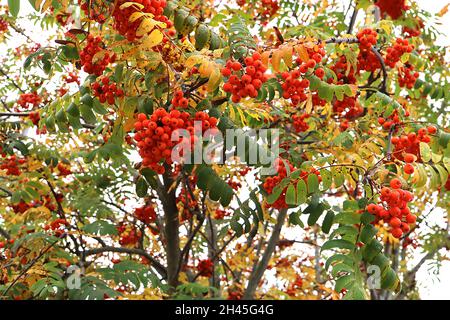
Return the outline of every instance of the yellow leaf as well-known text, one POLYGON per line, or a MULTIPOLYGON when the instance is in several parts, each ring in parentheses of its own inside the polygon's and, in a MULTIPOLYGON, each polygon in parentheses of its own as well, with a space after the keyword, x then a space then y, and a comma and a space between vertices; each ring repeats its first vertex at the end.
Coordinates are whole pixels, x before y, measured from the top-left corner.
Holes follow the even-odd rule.
POLYGON ((136 36, 140 37, 148 33, 153 30, 156 25, 156 21, 150 18, 144 18, 136 31, 136 36))
POLYGON ((448 11, 448 9, 450 5, 450 3, 449 3, 443 7, 437 14, 437 16, 441 17, 445 15, 448 11))
POLYGON ((281 50, 277 50, 273 52, 271 61, 274 71, 278 72, 280 69, 280 64, 282 56, 282 54, 281 50))
POLYGON ((261 60, 262 64, 266 67, 268 67, 270 55, 270 51, 266 51, 261 54, 261 60))
POLYGON ((292 67, 292 56, 293 56, 292 52, 292 48, 289 46, 287 46, 282 49, 282 51, 283 59, 287 67, 292 67))
POLYGON ((212 71, 209 78, 207 85, 207 88, 209 92, 211 92, 215 90, 219 85, 221 81, 221 73, 218 67, 219 66, 215 66, 212 71))
POLYGON ((123 3, 120 7, 121 10, 125 9, 131 6, 135 6, 141 10, 144 8, 144 5, 141 4, 136 2, 127 2, 123 3))
POLYGON ((155 29, 143 40, 142 45, 146 48, 151 48, 158 45, 162 42, 163 38, 163 33, 157 29, 155 29))
POLYGON ((298 54, 300 58, 303 62, 307 62, 309 59, 309 55, 306 48, 305 49, 304 45, 301 44, 294 47, 298 54))
POLYGON ((134 12, 134 13, 130 15, 129 20, 130 23, 134 22, 140 18, 146 15, 145 13, 141 12, 134 12))

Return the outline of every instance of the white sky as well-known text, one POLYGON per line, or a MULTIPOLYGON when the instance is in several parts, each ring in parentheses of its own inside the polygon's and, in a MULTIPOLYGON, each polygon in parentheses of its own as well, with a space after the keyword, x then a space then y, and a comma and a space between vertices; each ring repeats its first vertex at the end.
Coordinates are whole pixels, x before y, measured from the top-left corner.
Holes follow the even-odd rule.
MULTIPOLYGON (((443 299, 450 300, 450 261, 445 261, 440 271, 439 275, 433 275, 429 269, 429 265, 425 263, 416 276, 419 283, 421 299, 443 299)), ((39 29, 34 29, 31 23, 28 23, 21 21, 20 25, 24 28, 29 36, 35 41, 45 43, 49 32, 43 32, 39 29)), ((439 12, 450 0, 435 0, 431 1, 427 0, 417 0, 420 7, 433 13, 439 12)), ((438 38, 438 43, 449 46, 450 44, 449 32, 450 24, 450 14, 446 14, 442 20, 442 24, 438 29, 444 34, 438 38)), ((22 9, 21 10, 21 15, 25 15, 33 10, 27 0, 21 0, 22 9)), ((12 39, 9 43, 12 46, 18 46, 24 42, 21 36, 19 36, 12 39)), ((418 248, 414 263, 419 260, 424 255, 420 251, 418 248)), ((439 217, 435 217, 436 221, 442 220, 442 212, 436 212, 439 217)), ((7 4, 7 0, 0 0, 0 4, 5 5, 7 4)), ((304 246, 298 249, 305 249, 304 246)), ((1 51, 0 56, 2 56, 1 51)))

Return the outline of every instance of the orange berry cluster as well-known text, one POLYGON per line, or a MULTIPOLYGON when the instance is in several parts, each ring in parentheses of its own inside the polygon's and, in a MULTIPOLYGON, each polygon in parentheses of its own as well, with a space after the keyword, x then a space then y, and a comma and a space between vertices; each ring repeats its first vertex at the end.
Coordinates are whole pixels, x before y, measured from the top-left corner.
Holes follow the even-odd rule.
POLYGON ((355 97, 351 97, 345 96, 343 100, 342 101, 336 100, 333 104, 333 111, 338 114, 349 120, 357 118, 363 114, 364 110, 361 105, 357 102, 357 98, 355 97))
POLYGON ((35 92, 31 93, 25 93, 20 95, 18 100, 17 101, 18 106, 19 106, 24 109, 28 109, 36 107, 42 102, 42 98, 35 92))
POLYGON ((103 24, 106 20, 105 14, 101 12, 101 8, 97 8, 99 7, 93 5, 92 1, 86 1, 78 0, 78 3, 86 16, 90 19, 95 21, 101 24, 103 24))
POLYGON ((375 30, 368 28, 359 31, 357 35, 359 42, 359 48, 360 50, 358 56, 358 70, 364 70, 373 72, 381 67, 380 62, 374 52, 372 52, 372 48, 377 42, 377 38, 378 34, 375 30))
POLYGON ((4 32, 8 30, 8 22, 1 18, 0 19, 0 33, 4 32))
POLYGON ((296 132, 298 132, 296 133, 308 131, 309 127, 308 123, 305 122, 305 119, 307 119, 311 116, 308 114, 304 114, 300 115, 293 115, 292 118, 293 122, 293 126, 296 132))
POLYGON ((386 49, 386 53, 385 62, 389 67, 394 68, 396 64, 400 59, 403 54, 412 52, 414 46, 409 44, 408 40, 399 38, 397 38, 394 45, 393 46, 386 49))
MULTIPOLYGON (((192 218, 192 214, 191 210, 194 208, 197 208, 198 204, 197 200, 195 198, 193 199, 190 193, 186 188, 184 185, 183 185, 178 196, 176 200, 177 206, 180 211, 180 221, 184 221, 188 220, 192 218)), ((196 180, 196 176, 194 179, 189 181, 190 186, 191 190, 195 189, 196 180)))
POLYGON ((157 217, 156 212, 153 206, 151 205, 146 205, 135 209, 134 214, 135 217, 140 221, 146 224, 149 224, 155 221, 157 217))
MULTIPOLYGON (((301 75, 301 71, 296 69, 289 72, 283 72, 281 76, 283 77, 284 83, 282 83, 283 95, 282 95, 284 99, 290 99, 293 106, 295 106, 302 102, 307 100, 307 96, 305 90, 309 87, 310 83, 308 79, 299 79, 301 75)), ((312 59, 310 59, 312 68, 315 66, 316 62, 312 59)))
POLYGON ((51 229, 56 237, 61 237, 65 232, 66 227, 70 224, 69 223, 66 219, 57 219, 53 221, 48 225, 44 226, 44 230, 48 230, 51 229))
POLYGON ((172 105, 175 107, 187 108, 189 104, 189 100, 188 99, 184 97, 184 94, 182 90, 176 90, 174 96, 171 101, 172 105))
POLYGON ((160 163, 161 159, 168 164, 172 164, 171 156, 172 148, 175 144, 171 139, 172 134, 175 130, 182 129, 189 130, 191 137, 188 142, 185 138, 180 139, 180 142, 185 143, 192 146, 198 137, 194 136, 194 121, 199 121, 202 125, 202 133, 211 128, 216 128, 218 122, 216 118, 210 116, 206 113, 202 111, 198 111, 193 118, 189 113, 174 109, 169 112, 162 108, 158 108, 148 119, 144 113, 138 114, 138 120, 135 124, 135 134, 134 138, 137 142, 139 153, 143 159, 142 163, 144 167, 148 167, 160 174, 164 173, 164 167, 160 163))
POLYGON ((69 72, 68 75, 64 75, 63 77, 64 81, 68 84, 71 83, 75 83, 80 84, 80 80, 78 76, 78 75, 73 72, 69 72))
POLYGON ((23 213, 29 209, 35 206, 33 205, 35 204, 31 204, 24 202, 26 201, 21 200, 20 202, 16 204, 12 204, 11 207, 13 209, 14 213, 23 213))
POLYGON ((57 168, 59 171, 59 175, 62 176, 67 176, 71 174, 72 174, 72 173, 71 169, 67 167, 62 163, 60 163, 62 162, 58 163, 57 168))
MULTIPOLYGON (((340 56, 339 60, 329 69, 333 70, 336 75, 338 80, 336 84, 352 84, 356 83, 356 79, 355 72, 354 68, 352 66, 348 67, 348 62, 345 56, 340 56), (347 72, 348 69, 348 74, 347 72)), ((333 78, 331 76, 328 80, 329 84, 333 82, 333 78)))
POLYGON ((99 82, 94 82, 91 86, 94 95, 98 98, 101 103, 107 103, 111 105, 115 103, 115 98, 123 98, 124 94, 123 90, 117 86, 117 84, 109 77, 102 77, 99 82))
POLYGON ((417 72, 413 72, 415 68, 411 65, 407 64, 403 67, 399 67, 398 70, 398 82, 400 87, 405 87, 409 89, 413 88, 418 77, 419 77, 419 73, 417 72))
POLYGON ((369 204, 365 209, 376 217, 375 224, 382 220, 391 226, 390 233, 396 238, 400 238, 405 233, 409 232, 410 226, 416 223, 416 216, 411 213, 407 205, 415 198, 411 192, 401 189, 402 185, 401 181, 397 179, 392 179, 390 182, 390 187, 383 187, 381 191, 380 204, 369 204))
POLYGON ((6 175, 19 176, 21 173, 20 168, 19 166, 25 163, 26 163, 26 159, 19 159, 14 155, 7 157, 3 154, 3 158, 7 158, 0 164, 0 170, 6 170, 6 175))
MULTIPOLYGON (((285 178, 287 177, 287 170, 285 165, 283 161, 279 158, 275 160, 274 165, 278 175, 270 177, 267 177, 263 185, 264 188, 268 194, 272 193, 274 188, 285 178)), ((287 189, 287 186, 282 192, 277 200, 273 204, 269 205, 267 203, 267 207, 272 207, 278 209, 287 208, 288 206, 285 201, 285 197, 287 189)), ((320 172, 312 167, 309 172, 302 170, 299 176, 299 179, 302 179, 306 182, 310 174, 316 174, 321 182, 320 172)), ((290 172, 294 172, 294 166, 287 160, 285 160, 290 172)))
POLYGON ((379 7, 381 15, 383 16, 387 13, 391 18, 395 20, 399 18, 403 15, 403 11, 406 11, 408 8, 405 3, 405 0, 376 0, 375 5, 379 7))
POLYGON ((103 44, 102 40, 100 36, 94 37, 93 35, 89 34, 87 38, 87 44, 80 53, 80 58, 83 69, 86 73, 93 74, 97 76, 101 76, 104 71, 109 63, 114 63, 116 58, 115 53, 111 54, 106 52, 101 59, 97 59, 97 61, 93 62, 93 57, 99 52, 103 50, 103 44))
POLYGON ((420 142, 430 143, 431 139, 428 133, 432 134, 436 132, 436 128, 431 125, 428 129, 424 128, 419 129, 417 133, 413 132, 406 135, 396 136, 392 137, 391 141, 394 146, 393 156, 397 159, 408 163, 412 163, 410 155, 411 155, 416 157, 417 161, 421 162, 420 149, 420 142))
POLYGON ((268 77, 265 73, 267 69, 261 62, 261 56, 257 51, 250 57, 246 57, 244 60, 246 66, 244 71, 241 63, 237 61, 229 60, 226 62, 226 66, 221 70, 223 76, 229 78, 223 87, 223 91, 233 94, 231 98, 234 103, 238 103, 242 99, 247 97, 256 98, 258 95, 258 91, 261 87, 268 79, 268 77))
POLYGON ((119 243, 122 245, 136 245, 141 237, 142 236, 141 231, 137 230, 134 226, 128 225, 122 222, 116 227, 119 233, 119 243))
POLYGON ((213 272, 213 266, 214 266, 213 262, 209 259, 203 259, 205 260, 200 260, 197 266, 197 271, 200 276, 208 277, 208 278, 212 276, 213 272))
POLYGON ((142 22, 142 19, 137 19, 131 23, 130 19, 131 15, 137 12, 149 13, 153 15, 153 19, 162 22, 166 23, 167 28, 171 28, 172 23, 167 17, 163 15, 164 9, 167 4, 166 0, 135 0, 134 2, 139 4, 143 6, 143 9, 138 9, 137 6, 129 6, 125 8, 121 9, 121 6, 125 3, 130 1, 127 0, 119 0, 116 5, 112 14, 114 21, 114 27, 122 36, 126 37, 128 41, 133 41, 138 38, 136 32, 142 22))
MULTIPOLYGON (((394 112, 386 119, 382 117, 379 117, 378 119, 378 123, 386 130, 390 130, 391 127, 395 125, 397 125, 401 123, 401 120, 399 115, 398 110, 394 110, 394 112)), ((405 117, 409 117, 409 111, 405 110, 405 114, 404 115, 405 117)))
POLYGON ((40 116, 39 112, 35 111, 34 112, 30 112, 29 117, 33 124, 33 125, 38 126, 40 121, 40 116))

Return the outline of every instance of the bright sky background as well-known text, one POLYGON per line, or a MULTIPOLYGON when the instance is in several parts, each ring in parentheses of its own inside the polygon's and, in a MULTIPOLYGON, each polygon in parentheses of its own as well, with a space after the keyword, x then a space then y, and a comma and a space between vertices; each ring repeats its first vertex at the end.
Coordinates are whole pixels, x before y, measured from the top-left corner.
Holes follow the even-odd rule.
MULTIPOLYGON (((431 274, 433 269, 429 269, 430 265, 425 263, 417 274, 417 280, 419 283, 421 299, 443 299, 450 300, 450 261, 445 261, 438 275, 431 274)), ((45 43, 48 36, 48 32, 41 32, 40 28, 35 29, 31 23, 20 23, 21 27, 25 29, 28 35, 37 42, 45 43)), ((439 12, 450 0, 417 0, 420 7, 433 13, 439 12)), ((438 40, 438 44, 450 46, 449 30, 450 26, 450 12, 442 18, 442 24, 439 29, 443 33, 438 40)), ((33 10, 27 0, 21 0, 22 9, 21 10, 21 15, 25 15, 33 10)), ((23 43, 23 38, 20 36, 9 41, 9 45, 16 46, 23 43)), ((437 211, 434 217, 429 218, 435 221, 442 221, 442 211, 437 211)), ((416 261, 412 261, 415 263, 424 255, 417 249, 416 261)), ((0 4, 6 5, 7 0, 0 0, 0 4)), ((0 58, 4 55, 0 50, 0 58)), ((301 249, 305 249, 303 246, 301 249)))

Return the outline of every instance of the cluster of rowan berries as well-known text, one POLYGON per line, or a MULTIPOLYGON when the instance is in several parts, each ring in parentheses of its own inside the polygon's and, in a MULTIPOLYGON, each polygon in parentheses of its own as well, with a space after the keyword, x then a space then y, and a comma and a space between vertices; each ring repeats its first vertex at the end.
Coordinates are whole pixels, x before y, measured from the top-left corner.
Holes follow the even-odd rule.
POLYGON ((63 76, 63 80, 68 84, 71 83, 75 83, 80 84, 80 80, 78 75, 73 72, 69 72, 68 74, 63 76))
MULTIPOLYGON (((283 90, 283 95, 282 95, 284 99, 290 99, 293 106, 297 106, 299 103, 307 100, 307 96, 305 90, 309 87, 310 83, 308 79, 300 79, 301 73, 299 69, 296 69, 289 72, 283 72, 281 75, 284 81, 281 86, 283 90)), ((315 61, 311 59, 311 65, 315 65, 315 61)))
MULTIPOLYGON (((192 212, 193 208, 197 208, 198 207, 198 203, 196 199, 192 197, 190 193, 186 189, 183 185, 177 198, 176 200, 177 208, 179 209, 180 215, 180 220, 181 222, 186 221, 192 218, 192 212)), ((195 187, 195 183, 190 183, 191 191, 195 187)))
POLYGON ((338 100, 334 101, 333 106, 333 112, 334 112, 344 117, 345 119, 350 120, 360 117, 364 112, 364 110, 362 106, 358 103, 357 98, 358 97, 353 97, 345 96, 343 100, 341 101, 338 100))
POLYGON ((31 109, 37 107, 42 102, 42 98, 35 92, 31 93, 24 93, 20 95, 18 100, 17 101, 18 106, 19 106, 24 109, 31 109))
POLYGON ((411 90, 414 86, 416 81, 419 76, 419 72, 414 72, 414 68, 413 66, 409 64, 405 64, 403 67, 399 67, 398 70, 398 82, 400 87, 405 87, 411 90))
POLYGON ((26 163, 26 159, 20 158, 18 158, 14 155, 7 157, 4 154, 3 158, 5 158, 1 164, 0 165, 0 170, 6 170, 6 175, 18 176, 21 174, 20 167, 22 164, 26 163))
POLYGON ((34 112, 30 112, 29 117, 29 118, 33 124, 33 125, 38 126, 40 121, 40 115, 38 111, 32 111, 34 112))
POLYGON ((59 218, 61 219, 56 219, 49 224, 44 226, 44 230, 51 230, 55 233, 54 234, 56 237, 60 237, 65 233, 66 229, 66 228, 69 224, 69 222, 65 219, 59 218))
POLYGON ((214 265, 211 259, 203 259, 205 260, 200 260, 197 265, 197 271, 200 276, 208 277, 208 278, 212 276, 213 272, 213 267, 214 265))
POLYGON ((156 212, 153 206, 149 204, 148 204, 141 207, 135 209, 134 214, 135 217, 140 221, 146 224, 149 224, 155 221, 157 217, 156 212))
POLYGON ((102 57, 98 56, 94 62, 94 57, 102 50, 104 45, 100 36, 94 37, 93 35, 89 34, 87 38, 87 44, 80 53, 80 58, 83 69, 86 73, 93 74, 97 76, 101 76, 104 71, 109 63, 115 62, 116 57, 115 53, 111 54, 106 51, 102 57))
POLYGON ((118 88, 118 85, 114 82, 112 78, 104 76, 98 81, 93 83, 91 86, 94 95, 98 98, 101 103, 107 103, 111 105, 115 103, 115 98, 122 98, 124 95, 124 91, 120 88, 118 88))
MULTIPOLYGON (((391 141, 394 146, 393 155, 396 159, 409 163, 416 161, 421 162, 420 149, 420 142, 428 143, 432 140, 428 134, 434 134, 438 130, 433 126, 426 128, 422 128, 418 130, 417 135, 414 131, 406 135, 396 136, 392 137, 391 141)), ((410 171, 411 168, 407 169, 410 171)))
POLYGON ((224 91, 232 94, 232 102, 237 103, 242 99, 246 97, 256 98, 258 95, 258 91, 261 87, 268 79, 268 77, 265 73, 267 69, 261 61, 261 56, 257 51, 250 57, 246 57, 244 60, 245 66, 245 70, 243 70, 243 65, 238 61, 228 60, 225 67, 221 70, 222 76, 229 78, 223 87, 224 91))
POLYGON ((387 13, 391 18, 395 20, 399 18, 403 15, 403 11, 406 11, 409 7, 405 4, 405 0, 398 0, 394 1, 390 0, 376 0, 375 5, 379 7, 381 15, 383 16, 387 13))
POLYGON ((234 179, 229 179, 227 182, 228 185, 233 189, 237 191, 238 190, 242 187, 242 184, 238 181, 232 180, 234 179))
MULTIPOLYGON (((262 0, 253 4, 251 2, 250 4, 254 10, 253 15, 254 13, 254 16, 260 19, 263 26, 266 26, 271 17, 275 15, 280 7, 278 0, 262 0)), ((247 4, 247 0, 237 0, 236 3, 241 7, 245 6, 247 4)), ((245 11, 245 9, 241 8, 242 9, 245 11)))
MULTIPOLYGON (((342 55, 337 62, 333 65, 332 65, 330 69, 336 74, 337 78, 338 79, 337 84, 355 84, 356 80, 355 71, 353 67, 348 65, 349 63, 344 55, 342 55)), ((331 76, 328 80, 328 84, 333 82, 333 78, 331 76)))
POLYGON ((0 19, 0 33, 2 33, 8 30, 8 22, 1 18, 0 19))
POLYGON ((60 176, 67 176, 71 174, 72 174, 72 172, 70 168, 65 166, 62 162, 58 163, 57 167, 60 176))
POLYGON ((286 290, 286 293, 290 296, 296 296, 297 293, 299 289, 301 289, 303 285, 303 280, 301 276, 299 275, 297 275, 295 281, 289 284, 286 290))
POLYGON ((388 47, 386 50, 386 54, 385 61, 386 65, 392 68, 394 68, 397 62, 400 61, 401 56, 406 53, 410 53, 414 49, 413 45, 409 44, 408 40, 399 38, 397 38, 394 45, 392 47, 388 47))
POLYGON ((305 122, 305 119, 308 119, 310 116, 310 114, 305 114, 307 113, 300 115, 293 115, 292 118, 294 130, 298 133, 301 132, 306 132, 309 128, 309 124, 305 122))
POLYGON ((128 41, 133 41, 137 39, 136 32, 142 22, 142 19, 137 19, 133 21, 130 21, 130 17, 135 13, 139 12, 152 14, 154 20, 164 22, 168 28, 172 27, 172 22, 167 17, 163 15, 164 9, 167 4, 166 0, 134 0, 135 3, 142 5, 141 9, 134 5, 128 6, 121 8, 122 4, 129 2, 128 0, 118 0, 112 14, 114 21, 114 27, 122 36, 126 37, 128 41))
POLYGON ((101 12, 101 8, 98 8, 92 1, 88 1, 78 0, 78 3, 86 16, 90 19, 102 24, 106 21, 106 17, 104 13, 101 12))
POLYGON ((374 29, 366 28, 361 30, 357 33, 357 37, 359 42, 358 67, 359 70, 364 70, 373 72, 381 67, 380 61, 378 59, 376 55, 372 50, 372 48, 377 42, 378 33, 374 29))
POLYGON ((125 246, 130 245, 136 245, 141 237, 142 236, 141 231, 137 230, 135 227, 130 225, 123 222, 122 222, 115 228, 117 228, 119 235, 119 242, 120 244, 125 246))
POLYGON ((190 138, 184 137, 177 141, 184 147, 192 147, 198 138, 194 133, 194 122, 201 122, 202 129, 202 133, 209 129, 216 128, 218 122, 216 118, 210 116, 206 113, 202 111, 198 111, 193 118, 189 113, 174 109, 169 112, 162 108, 158 108, 149 118, 143 113, 139 114, 137 121, 134 126, 136 132, 134 138, 137 142, 139 153, 143 159, 142 166, 150 168, 159 174, 164 173, 165 169, 159 162, 163 160, 168 164, 172 163, 171 154, 172 156, 172 148, 175 144, 171 141, 172 133, 179 129, 184 129, 188 130, 190 134, 190 138))
MULTIPOLYGON (((386 118, 380 117, 378 119, 378 123, 386 130, 390 130, 392 126, 401 124, 402 121, 401 120, 399 115, 398 110, 394 110, 394 111, 390 116, 386 118)), ((409 111, 405 110, 405 112, 404 116, 407 117, 409 116, 409 111)))
POLYGON ((174 96, 171 101, 172 105, 175 107, 187 108, 189 104, 189 100, 188 99, 184 97, 184 94, 182 90, 177 90, 176 92, 175 90, 174 96))
MULTIPOLYGON (((275 170, 277 171, 277 175, 273 176, 267 177, 263 185, 264 190, 270 195, 273 191, 273 190, 283 179, 287 177, 287 170, 283 161, 277 158, 274 163, 275 170)), ((279 198, 272 204, 266 206, 278 209, 287 208, 288 206, 285 201, 285 197, 287 189, 287 186, 281 193, 279 198)), ((294 172, 294 166, 287 160, 285 160, 290 172, 294 172)))
POLYGON ((400 238, 405 233, 409 232, 410 226, 416 223, 416 216, 411 213, 407 205, 415 198, 411 192, 402 189, 402 182, 398 179, 395 178, 390 181, 390 187, 383 187, 381 190, 381 195, 380 197, 381 203, 377 204, 370 203, 365 209, 376 217, 375 224, 382 220, 391 226, 390 233, 396 238, 400 238))
POLYGON ((225 210, 219 209, 217 209, 214 211, 213 218, 217 220, 221 220, 225 218, 225 217, 230 215, 232 213, 230 212, 225 210))
POLYGON ((28 203, 22 200, 18 202, 20 203, 10 205, 14 212, 15 213, 23 213, 27 211, 29 209, 35 206, 34 205, 33 203, 28 203))

